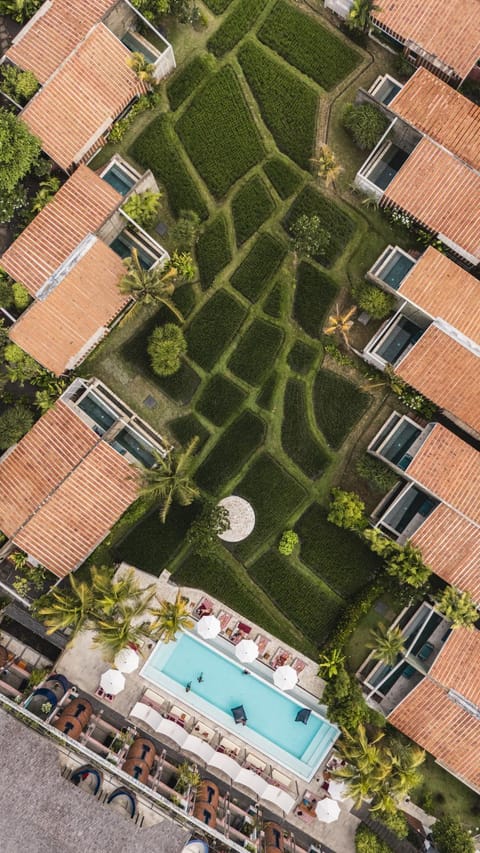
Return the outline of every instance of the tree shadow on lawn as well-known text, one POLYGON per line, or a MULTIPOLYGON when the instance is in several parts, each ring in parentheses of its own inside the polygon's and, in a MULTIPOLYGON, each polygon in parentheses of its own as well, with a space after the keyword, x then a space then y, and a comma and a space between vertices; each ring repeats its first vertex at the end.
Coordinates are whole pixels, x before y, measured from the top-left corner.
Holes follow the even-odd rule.
POLYGON ((186 533, 192 523, 198 516, 201 509, 201 502, 197 501, 187 507, 182 507, 174 503, 169 511, 165 524, 160 521, 158 507, 142 519, 115 548, 115 556, 119 559, 157 576, 167 567, 185 540, 186 533))

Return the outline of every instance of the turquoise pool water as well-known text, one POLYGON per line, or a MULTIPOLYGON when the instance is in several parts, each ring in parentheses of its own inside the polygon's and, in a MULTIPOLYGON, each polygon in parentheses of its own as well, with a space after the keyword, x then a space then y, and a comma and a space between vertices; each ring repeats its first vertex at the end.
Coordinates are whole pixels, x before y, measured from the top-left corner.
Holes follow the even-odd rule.
MULTIPOLYGON (((206 644, 194 635, 184 634, 174 643, 157 646, 142 670, 141 675, 176 696, 182 703, 187 704, 231 731, 275 760, 307 779, 311 777, 339 734, 337 729, 313 710, 306 725, 295 721, 296 714, 303 707, 316 707, 313 696, 308 704, 298 692, 283 693, 252 670, 248 676, 243 673, 243 666, 210 644, 206 644), (247 718, 247 726, 235 725, 230 709, 243 704, 247 718), (186 685, 191 682, 191 690, 186 692, 186 685), (199 675, 203 673, 203 680, 198 682, 199 675)), ((256 663, 257 670, 263 665, 256 663)))

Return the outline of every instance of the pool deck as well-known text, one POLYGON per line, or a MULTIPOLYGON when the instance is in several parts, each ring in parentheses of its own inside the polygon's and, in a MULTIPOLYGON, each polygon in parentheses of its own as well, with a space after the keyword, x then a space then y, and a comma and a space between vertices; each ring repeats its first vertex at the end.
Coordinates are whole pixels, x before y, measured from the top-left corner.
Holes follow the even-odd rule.
MULTIPOLYGON (((129 716, 133 706, 140 701, 163 713, 181 719, 181 725, 210 744, 216 749, 222 744, 235 753, 237 761, 247 766, 254 764, 264 768, 260 775, 276 779, 276 783, 301 803, 307 791, 315 800, 325 796, 325 781, 324 770, 328 755, 309 783, 273 760, 202 715, 147 681, 138 673, 154 647, 154 643, 145 643, 142 653, 143 661, 137 672, 127 675, 125 689, 111 702, 105 702, 106 706, 129 719, 131 723, 148 734, 150 730, 148 726, 129 716)), ((236 613, 219 601, 197 589, 182 587, 182 592, 189 600, 193 618, 198 618, 205 609, 195 612, 202 602, 207 604, 206 610, 218 615, 226 614, 222 620, 225 627, 222 636, 234 644, 239 624, 250 628, 246 635, 257 641, 259 634, 263 639, 261 661, 272 673, 278 652, 289 663, 299 661, 299 686, 311 695, 311 699, 319 702, 319 712, 325 714, 320 702, 325 682, 317 676, 317 663, 288 646, 240 614, 236 613)), ((103 650, 92 646, 93 632, 87 631, 78 635, 70 646, 66 648, 57 664, 57 669, 82 690, 95 695, 102 674, 111 664, 105 659, 103 650)), ((339 803, 341 810, 340 818, 332 824, 324 824, 315 819, 308 809, 297 804, 288 815, 288 822, 312 836, 313 842, 321 842, 339 853, 353 853, 355 831, 359 821, 350 811, 353 804, 350 799, 339 803)), ((173 601, 179 588, 172 583, 168 572, 163 572, 156 582, 158 599, 173 601)), ((138 582, 145 587, 155 582, 152 576, 136 569, 138 582)), ((119 574, 128 567, 125 563, 118 568, 119 574)))

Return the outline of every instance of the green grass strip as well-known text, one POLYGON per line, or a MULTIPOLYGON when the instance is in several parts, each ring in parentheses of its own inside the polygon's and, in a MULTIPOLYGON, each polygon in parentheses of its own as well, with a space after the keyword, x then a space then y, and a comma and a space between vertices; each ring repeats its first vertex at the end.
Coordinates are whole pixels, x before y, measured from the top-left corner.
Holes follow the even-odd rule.
POLYGON ((263 443, 266 432, 266 425, 262 418, 246 409, 226 430, 221 436, 208 456, 197 471, 195 479, 199 487, 217 496, 219 491, 234 475, 238 473, 258 447, 263 443))
POLYGON ((328 452, 319 444, 312 434, 307 413, 307 400, 305 383, 301 380, 295 379, 290 379, 287 384, 285 392, 282 428, 282 447, 292 460, 309 478, 315 479, 323 473, 329 462, 328 452))
POLYGON ((233 49, 238 42, 249 32, 256 20, 265 7, 265 0, 238 0, 235 6, 213 35, 209 39, 207 43, 208 48, 216 57, 221 57, 233 49))
POLYGON ((252 302, 256 302, 262 294, 267 284, 275 274, 286 254, 286 245, 266 232, 259 235, 246 257, 235 271, 231 277, 231 282, 234 288, 252 302))
POLYGON ((221 212, 207 225, 203 233, 198 240, 196 248, 196 253, 199 269, 201 286, 203 290, 207 289, 213 282, 218 273, 231 261, 232 257, 231 241, 225 213, 221 212))

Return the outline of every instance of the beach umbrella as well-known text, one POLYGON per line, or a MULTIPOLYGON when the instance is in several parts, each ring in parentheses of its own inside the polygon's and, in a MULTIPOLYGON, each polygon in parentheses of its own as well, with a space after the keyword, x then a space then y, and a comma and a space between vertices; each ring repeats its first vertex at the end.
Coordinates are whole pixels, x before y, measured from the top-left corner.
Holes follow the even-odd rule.
POLYGON ((114 665, 120 672, 129 674, 133 672, 138 668, 139 662, 139 656, 135 650, 130 647, 126 647, 117 653, 114 659, 114 665))
POLYGON ((200 636, 205 639, 211 639, 217 636, 220 632, 221 628, 221 624, 217 617, 212 614, 201 617, 197 624, 197 631, 200 636))
POLYGON ((242 639, 235 647, 235 655, 239 661, 245 663, 254 661, 258 656, 259 650, 257 645, 252 639, 242 639))
POLYGON ((328 793, 331 798, 342 801, 348 797, 347 786, 343 781, 339 780, 331 780, 328 785, 328 793))
POLYGON ((285 665, 277 668, 274 673, 273 678, 275 686, 282 690, 290 690, 297 684, 298 678, 296 671, 290 665, 285 665))
POLYGON ((100 679, 100 686, 107 694, 116 695, 124 689, 125 685, 125 677, 118 669, 110 669, 103 673, 100 679))
POLYGON ((337 801, 329 798, 324 798, 318 802, 315 809, 317 818, 324 823, 330 823, 335 821, 338 819, 340 812, 340 808, 337 801))

